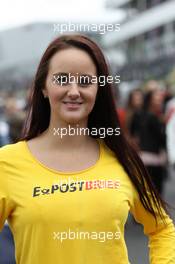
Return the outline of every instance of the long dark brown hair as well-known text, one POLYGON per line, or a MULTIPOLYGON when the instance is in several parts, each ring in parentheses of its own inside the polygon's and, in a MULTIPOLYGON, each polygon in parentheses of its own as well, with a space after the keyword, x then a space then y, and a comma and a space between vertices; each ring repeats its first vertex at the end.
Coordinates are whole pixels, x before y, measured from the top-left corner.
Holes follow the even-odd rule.
MULTIPOLYGON (((87 52, 95 63, 97 70, 97 76, 109 76, 109 69, 103 54, 97 44, 86 36, 82 35, 64 35, 57 38, 53 41, 50 44, 43 55, 39 64, 33 84, 31 97, 30 100, 28 112, 22 135, 21 140, 28 140, 36 137, 48 128, 50 119, 50 107, 48 99, 44 98, 42 91, 45 86, 50 61, 54 54, 58 51, 72 47, 79 48, 87 52)), ((152 183, 148 174, 141 160, 135 151, 127 141, 122 132, 119 136, 114 135, 110 136, 106 135, 104 139, 105 144, 115 153, 116 157, 123 167, 138 193, 142 204, 147 211, 149 211, 157 220, 157 215, 163 217, 162 207, 165 209, 165 204, 160 197, 152 183)), ((105 86, 100 86, 97 92, 96 101, 93 109, 88 118, 88 127, 90 130, 95 127, 97 130, 102 127, 105 128, 111 127, 114 129, 120 127, 119 119, 116 111, 116 107, 113 92, 113 88, 111 84, 106 82, 105 86)))

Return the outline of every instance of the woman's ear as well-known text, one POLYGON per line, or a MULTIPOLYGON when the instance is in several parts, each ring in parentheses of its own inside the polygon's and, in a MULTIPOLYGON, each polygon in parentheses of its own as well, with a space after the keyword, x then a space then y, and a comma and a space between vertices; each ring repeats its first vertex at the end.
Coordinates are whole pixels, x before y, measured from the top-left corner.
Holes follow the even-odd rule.
POLYGON ((46 89, 43 89, 42 91, 44 98, 47 98, 48 97, 46 89))

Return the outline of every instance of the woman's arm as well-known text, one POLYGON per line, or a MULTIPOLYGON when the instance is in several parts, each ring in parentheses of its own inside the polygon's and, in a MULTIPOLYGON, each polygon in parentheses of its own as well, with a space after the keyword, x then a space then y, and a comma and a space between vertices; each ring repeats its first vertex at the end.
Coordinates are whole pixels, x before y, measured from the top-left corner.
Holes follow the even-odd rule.
POLYGON ((145 235, 147 235, 149 239, 149 255, 150 263, 153 264, 175 264, 175 228, 173 222, 167 214, 163 211, 164 219, 164 221, 157 213, 157 225, 155 218, 145 209, 141 203, 137 193, 135 191, 135 195, 133 203, 131 205, 131 212, 133 215, 136 221, 140 223, 144 226, 144 231, 145 235))
POLYGON ((2 147, 0 150, 0 231, 2 231, 4 224, 10 214, 11 211, 13 206, 12 207, 12 203, 10 200, 9 191, 8 180, 8 176, 5 169, 6 165, 5 161, 3 161, 2 154, 2 147))

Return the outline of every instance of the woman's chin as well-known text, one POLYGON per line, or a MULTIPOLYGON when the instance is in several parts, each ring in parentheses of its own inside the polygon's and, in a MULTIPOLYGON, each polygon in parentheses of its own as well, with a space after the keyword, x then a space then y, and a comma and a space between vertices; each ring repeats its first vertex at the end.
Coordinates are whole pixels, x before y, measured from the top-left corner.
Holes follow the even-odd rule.
POLYGON ((82 123, 82 118, 75 117, 71 116, 73 117, 68 117, 64 119, 65 122, 70 125, 75 125, 80 123, 81 121, 82 123))

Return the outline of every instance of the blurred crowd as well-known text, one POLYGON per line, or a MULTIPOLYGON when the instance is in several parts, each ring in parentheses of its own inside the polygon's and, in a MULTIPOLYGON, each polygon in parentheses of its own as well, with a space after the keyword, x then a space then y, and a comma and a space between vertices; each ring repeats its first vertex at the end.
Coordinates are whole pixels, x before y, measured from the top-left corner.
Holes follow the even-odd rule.
POLYGON ((0 147, 7 144, 16 142, 18 139, 20 137, 24 121, 26 114, 27 105, 26 104, 26 98, 19 93, 20 92, 13 91, 15 92, 9 91, 11 92, 0 91, 0 147))
MULTIPOLYGON (((128 140, 138 152, 151 176, 152 180, 160 194, 162 194, 165 181, 168 178, 167 167, 171 166, 175 168, 175 97, 171 89, 168 85, 163 85, 154 80, 150 80, 146 84, 142 85, 138 88, 131 90, 128 95, 123 106, 124 107, 117 107, 118 112, 122 129, 128 140)), ((18 92, 8 92, 0 91, 0 147, 4 145, 18 141, 20 137, 26 114, 27 106, 29 97, 28 93, 22 95, 18 92)))
POLYGON ((155 186, 160 194, 162 195, 165 181, 168 177, 168 167, 171 167, 175 169, 175 98, 171 89, 168 85, 163 85, 154 80, 150 80, 145 84, 138 88, 132 90, 128 96, 124 107, 117 109, 118 112, 122 128, 128 140, 136 150, 143 161, 150 175, 155 186))

